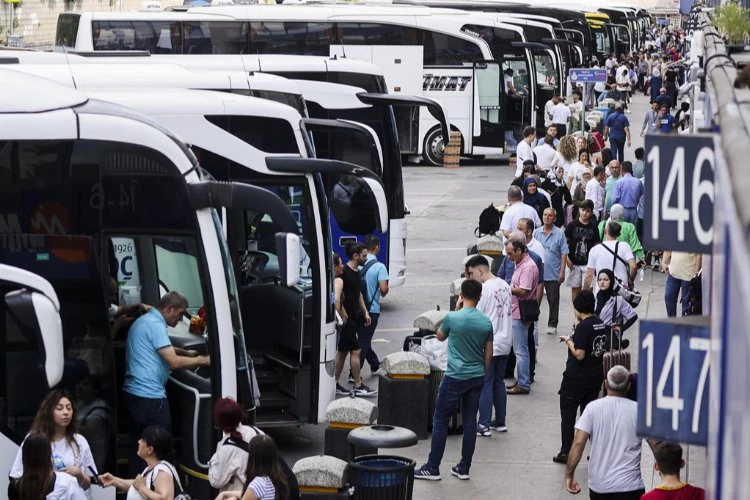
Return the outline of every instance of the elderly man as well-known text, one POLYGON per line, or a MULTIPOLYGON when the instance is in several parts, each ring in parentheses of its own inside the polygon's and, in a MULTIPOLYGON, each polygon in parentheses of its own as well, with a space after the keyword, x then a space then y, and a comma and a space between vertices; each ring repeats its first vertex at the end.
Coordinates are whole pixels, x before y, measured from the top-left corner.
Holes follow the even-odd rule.
POLYGON ((638 261, 643 260, 645 256, 642 245, 638 237, 635 225, 623 219, 624 209, 620 204, 616 203, 611 206, 609 219, 600 222, 598 226, 600 238, 604 238, 605 225, 611 221, 619 222, 621 229, 620 236, 616 239, 629 244, 634 255, 638 261))
MULTIPOLYGON (((626 397, 631 381, 629 370, 621 366, 616 366, 608 371, 605 383, 607 397, 589 402, 575 426, 576 430, 574 441, 567 460, 567 468, 565 476, 565 489, 572 494, 581 493, 581 487, 575 479, 575 471, 581 459, 587 441, 591 441, 590 459, 588 466, 588 484, 591 499, 614 498, 625 500, 639 500, 646 491, 641 472, 641 439, 636 434, 637 403, 626 397)), ((648 444, 653 448, 656 442, 649 440, 648 444)))
POLYGON ((569 248, 563 230, 555 226, 556 212, 554 208, 547 208, 543 213, 543 226, 535 230, 532 238, 543 246, 545 256, 544 259, 543 286, 547 296, 549 311, 547 334, 556 334, 559 318, 560 286, 565 277, 565 259, 569 252, 569 248))

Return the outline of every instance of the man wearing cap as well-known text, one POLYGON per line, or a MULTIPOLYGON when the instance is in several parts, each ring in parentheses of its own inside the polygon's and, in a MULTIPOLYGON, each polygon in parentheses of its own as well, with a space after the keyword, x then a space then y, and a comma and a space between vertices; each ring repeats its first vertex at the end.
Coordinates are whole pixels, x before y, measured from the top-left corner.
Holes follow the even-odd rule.
MULTIPOLYGON (((637 403, 626 397, 631 381, 630 372, 622 366, 616 366, 608 371, 605 383, 607 396, 589 403, 575 426, 576 432, 573 444, 569 453, 565 478, 565 489, 572 494, 581 493, 581 487, 574 477, 575 471, 581 459, 587 441, 592 440, 588 468, 588 482, 590 498, 615 498, 625 500, 639 500, 646 491, 641 472, 641 438, 636 435, 637 403)), ((648 439, 648 444, 653 448, 655 442, 648 439)))

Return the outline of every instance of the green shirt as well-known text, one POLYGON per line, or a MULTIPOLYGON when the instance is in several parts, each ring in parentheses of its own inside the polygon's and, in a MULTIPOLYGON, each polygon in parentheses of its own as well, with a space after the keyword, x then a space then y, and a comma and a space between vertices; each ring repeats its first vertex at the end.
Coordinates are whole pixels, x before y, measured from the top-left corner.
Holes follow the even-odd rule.
MULTIPOLYGON (((644 259, 645 256, 642 245, 637 235, 635 227, 632 223, 623 220, 617 221, 621 227, 621 235, 616 239, 629 244, 634 255, 637 261, 644 259)), ((601 221, 598 226, 600 237, 603 240, 606 221, 601 221)))
POLYGON ((484 376, 485 345, 492 342, 493 332, 491 321, 485 314, 473 307, 463 307, 460 311, 447 313, 440 329, 447 337, 448 347, 448 363, 445 375, 458 380, 466 380, 484 376))

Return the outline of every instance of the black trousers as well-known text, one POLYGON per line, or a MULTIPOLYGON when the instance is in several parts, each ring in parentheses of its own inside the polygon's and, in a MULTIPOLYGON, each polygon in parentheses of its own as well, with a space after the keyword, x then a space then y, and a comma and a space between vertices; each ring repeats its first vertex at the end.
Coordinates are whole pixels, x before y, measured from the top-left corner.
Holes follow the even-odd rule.
POLYGON ((599 388, 586 391, 564 391, 561 387, 560 394, 561 436, 561 454, 568 454, 574 440, 576 416, 580 407, 581 415, 588 403, 598 398, 599 392, 599 388))
POLYGON ((625 492, 603 493, 598 493, 590 490, 590 500, 639 500, 644 493, 645 495, 645 489, 640 489, 632 491, 625 492))
MULTIPOLYGON (((530 377, 533 382, 535 372, 536 356, 536 347, 533 334, 534 330, 534 322, 530 323, 528 337, 528 341, 530 360, 530 377)), ((515 373, 516 359, 512 346, 508 357, 505 372, 505 378, 513 378, 515 373)))

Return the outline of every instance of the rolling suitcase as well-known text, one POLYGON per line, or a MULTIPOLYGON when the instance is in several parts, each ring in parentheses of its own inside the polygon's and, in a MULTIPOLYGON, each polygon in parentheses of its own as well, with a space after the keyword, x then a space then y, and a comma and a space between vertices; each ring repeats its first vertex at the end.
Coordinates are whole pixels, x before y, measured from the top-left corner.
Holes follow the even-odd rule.
POLYGON ((613 328, 610 327, 610 341, 609 345, 610 349, 603 354, 603 370, 605 379, 608 372, 613 366, 624 366, 629 372, 631 369, 631 365, 630 352, 623 350, 622 343, 615 333, 613 328))

